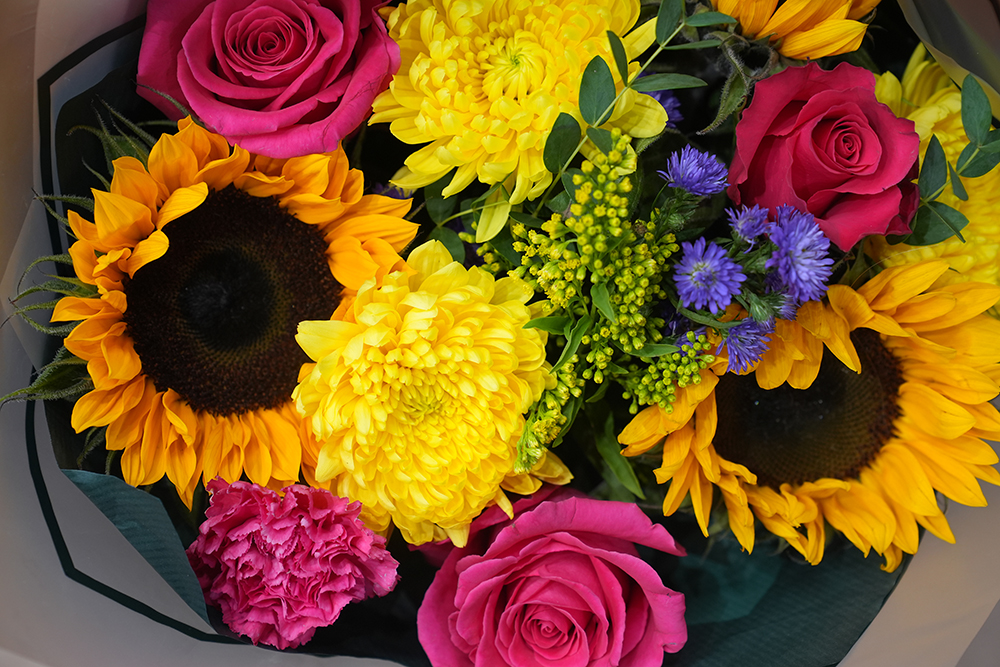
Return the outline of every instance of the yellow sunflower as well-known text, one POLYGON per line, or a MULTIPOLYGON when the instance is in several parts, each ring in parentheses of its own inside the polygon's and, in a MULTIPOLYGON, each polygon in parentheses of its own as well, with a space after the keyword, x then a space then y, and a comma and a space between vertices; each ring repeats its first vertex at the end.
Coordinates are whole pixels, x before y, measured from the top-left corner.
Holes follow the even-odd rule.
MULTIPOLYGON (((539 196, 553 180, 542 159, 546 138, 561 111, 583 122, 578 106, 579 86, 585 67, 595 55, 606 59, 614 76, 618 77, 606 32, 610 30, 623 38, 628 60, 634 59, 653 43, 655 37, 653 20, 630 32, 639 17, 640 0, 493 0, 475 3, 458 3, 441 0, 411 0, 392 9, 387 22, 391 37, 400 45, 402 64, 387 90, 374 99, 371 123, 391 122, 390 130, 398 139, 411 144, 429 143, 405 159, 406 172, 392 181, 402 188, 421 188, 457 169, 443 196, 459 193, 476 178, 486 184, 505 183, 513 204, 539 196)), ((664 129, 668 117, 662 106, 650 96, 629 90, 621 97, 605 127, 617 128, 634 137, 656 136, 664 129)), ((634 74, 640 65, 632 63, 629 71, 634 74)))
POLYGON ((252 482, 280 487, 298 480, 303 438, 308 434, 290 399, 304 356, 293 340, 299 320, 331 317, 339 304, 343 313, 361 284, 404 266, 398 254, 415 235, 416 225, 403 219, 410 202, 363 194, 363 174, 349 168, 343 151, 278 161, 255 157, 184 118, 176 135, 164 134, 152 148, 146 165, 129 156, 115 160, 110 192, 96 191, 93 223, 70 211, 68 221, 77 240, 70 249, 78 279, 98 288, 94 298, 65 297, 56 305, 52 321, 81 321, 64 340, 68 350, 86 362, 95 388, 76 401, 71 424, 76 431, 107 425, 107 448, 122 451, 121 464, 125 480, 132 485, 151 484, 166 474, 188 506, 200 478, 235 481, 245 473, 252 482))
MULTIPOLYGON (((889 245, 884 237, 870 237, 868 248, 872 255, 890 265, 912 263, 935 257, 944 258, 957 272, 948 272, 944 277, 951 280, 964 279, 1000 284, 1000 165, 981 177, 962 180, 969 198, 965 202, 955 196, 949 185, 937 200, 958 210, 968 218, 969 223, 962 233, 966 243, 955 237, 930 246, 889 245)), ((891 73, 880 75, 875 91, 879 101, 889 106, 896 115, 913 120, 921 142, 921 162, 932 135, 937 135, 949 162, 954 165, 963 149, 968 143, 961 116, 961 91, 939 65, 928 57, 924 45, 919 45, 912 55, 901 82, 891 73)))
POLYGON ((1000 287, 972 282, 932 287, 949 266, 941 259, 887 269, 857 290, 843 285, 831 286, 824 301, 804 304, 794 322, 779 321, 769 352, 744 376, 725 372, 728 361, 724 351, 699 384, 680 390, 670 413, 654 406, 637 415, 619 436, 626 455, 635 455, 663 442, 662 466, 655 471, 659 483, 672 480, 664 501, 664 513, 670 515, 689 494, 697 520, 706 535, 714 487, 720 488, 732 530, 745 549, 753 550, 755 516, 767 530, 784 538, 813 565, 822 559, 827 523, 867 554, 871 548, 885 557, 884 570, 898 567, 903 553, 917 551, 918 524, 944 540, 955 541, 934 495, 937 491, 957 502, 978 507, 986 504, 978 479, 1000 485, 996 454, 983 439, 1000 439, 1000 413, 988 402, 997 396, 1000 377, 1000 322, 983 313, 1000 299, 1000 287))
POLYGON ((766 38, 784 56, 800 60, 821 58, 855 51, 860 45, 868 25, 859 21, 876 7, 879 0, 773 0, 713 0, 714 8, 739 20, 740 33, 751 39, 766 38))
POLYGON ((362 502, 365 521, 373 530, 386 530, 391 519, 408 542, 416 544, 450 538, 457 546, 465 546, 470 522, 486 507, 495 504, 512 511, 504 489, 523 494, 535 492, 543 480, 565 484, 571 475, 551 452, 542 457, 530 474, 513 474, 517 443, 525 423, 524 414, 554 380, 545 361, 545 332, 522 327, 536 313, 526 305, 534 291, 518 278, 497 279, 478 267, 467 269, 454 260, 442 244, 434 240, 414 250, 408 259, 410 270, 389 274, 379 288, 371 281, 363 287, 343 321, 307 321, 300 324, 297 340, 315 364, 303 367, 301 384, 295 389, 296 404, 314 432, 319 449, 304 452, 303 468, 311 485, 329 484, 337 493, 362 502))

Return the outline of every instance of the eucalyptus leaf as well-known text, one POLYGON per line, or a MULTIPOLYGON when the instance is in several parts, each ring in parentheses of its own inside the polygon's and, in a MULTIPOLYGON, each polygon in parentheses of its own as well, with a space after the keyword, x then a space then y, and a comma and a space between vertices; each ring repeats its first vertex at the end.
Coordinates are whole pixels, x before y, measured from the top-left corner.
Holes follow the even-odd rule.
POLYGON ((578 121, 572 116, 562 111, 557 118, 547 139, 543 152, 543 161, 546 169, 553 173, 558 173, 570 159, 579 144, 582 132, 578 121))
POLYGON ((448 250, 454 260, 460 262, 465 262, 466 247, 464 243, 460 238, 457 232, 445 227, 436 227, 429 235, 429 239, 440 241, 448 250))
POLYGON ((602 128, 589 127, 587 130, 587 136, 605 155, 609 154, 614 146, 610 131, 602 128))
POLYGON ((641 92, 645 92, 691 88, 706 86, 706 82, 699 78, 683 74, 669 73, 661 73, 642 77, 633 82, 631 86, 634 90, 641 92))
POLYGON ((587 65, 582 76, 579 94, 579 105, 582 117, 590 125, 596 127, 605 123, 610 115, 616 95, 615 83, 607 63, 601 56, 595 56, 587 65))
POLYGON ((936 244, 957 235, 960 239, 965 241, 960 232, 968 223, 968 219, 960 212, 940 202, 929 202, 928 204, 920 206, 911 227, 911 234, 904 239, 906 243, 916 246, 924 246, 936 244))
POLYGON ((960 176, 957 173, 952 165, 948 163, 949 176, 952 190, 955 196, 962 201, 968 201, 968 195, 960 176))
POLYGON ((920 167, 918 185, 922 196, 936 198, 946 183, 948 174, 948 167, 944 152, 940 142, 937 137, 932 135, 923 162, 920 167))
POLYGON ((992 113, 990 103, 988 98, 974 75, 968 74, 963 81, 961 97, 961 115, 964 129, 970 140, 978 146, 983 145, 987 140, 987 136, 991 129, 992 113))
POLYGON ((991 130, 987 136, 987 141, 984 145, 980 147, 980 151, 984 153, 994 154, 995 153, 1000 153, 1000 130, 991 130))
POLYGON ((703 27, 715 25, 730 24, 736 24, 737 20, 733 17, 721 12, 716 12, 710 11, 696 14, 685 19, 685 24, 694 27, 703 27))
POLYGON ((624 45, 619 36, 611 30, 606 32, 610 45, 613 57, 622 82, 627 83, 629 75, 628 70, 628 59, 624 45))
POLYGON ((662 0, 657 14, 655 30, 657 43, 664 47, 675 32, 680 24, 684 16, 684 4, 683 0, 662 0))
POLYGON ((1000 152, 985 152, 970 142, 963 150, 958 159, 956 167, 959 173, 963 176, 969 178, 977 178, 988 173, 1000 163, 1000 152))
POLYGON ((513 238, 509 226, 504 225, 493 238, 489 242, 490 246, 509 262, 512 266, 517 267, 521 266, 521 256, 513 249, 513 238))

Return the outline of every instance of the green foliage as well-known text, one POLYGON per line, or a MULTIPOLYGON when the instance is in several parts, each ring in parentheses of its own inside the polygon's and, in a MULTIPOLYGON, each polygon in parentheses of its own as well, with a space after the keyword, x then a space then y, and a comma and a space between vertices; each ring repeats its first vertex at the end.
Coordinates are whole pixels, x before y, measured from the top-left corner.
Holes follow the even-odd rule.
POLYGON ((956 235, 964 242, 961 231, 969 222, 965 215, 953 208, 941 202, 932 201, 920 207, 911 226, 912 232, 905 239, 906 243, 916 246, 924 246, 939 243, 956 235))
POLYGON ((974 75, 968 74, 963 81, 961 99, 961 113, 964 129, 972 144, 980 146, 987 142, 987 136, 991 129, 992 113, 988 98, 974 75))
POLYGON ((593 420, 597 416, 595 407, 590 415, 592 419, 597 451, 617 480, 630 492, 639 498, 645 500, 645 496, 633 469, 631 462, 622 455, 620 446, 617 441, 616 432, 613 413, 609 410, 603 420, 593 420))
POLYGON ((683 74, 669 73, 662 74, 654 74, 637 79, 631 86, 635 91, 646 92, 702 87, 708 84, 700 78, 683 74))
POLYGON ((439 241, 444 244, 455 261, 465 262, 465 245, 459 236, 457 232, 445 227, 436 227, 429 235, 429 239, 439 241))
POLYGON ((622 82, 627 83, 629 78, 628 71, 628 59, 624 45, 618 35, 610 30, 606 33, 608 37, 615 64, 622 82))
POLYGON ((581 138, 582 131, 576 118, 562 111, 557 118, 547 139, 543 152, 543 159, 546 169, 554 173, 559 173, 574 155, 581 138))
POLYGON ((582 76, 579 94, 579 105, 581 114, 585 122, 592 126, 596 127, 606 123, 613 108, 616 97, 616 90, 614 80, 608 65, 602 57, 596 55, 588 64, 582 76))
POLYGON ((923 164, 920 170, 918 184, 921 194, 926 193, 929 198, 935 199, 943 189, 948 177, 947 163, 943 149, 940 142, 936 136, 932 136, 928 145, 923 164))
POLYGON ((708 11, 695 14, 685 19, 685 24, 692 27, 704 27, 716 25, 733 25, 737 24, 737 20, 733 17, 723 13, 719 12, 708 11))
POLYGON ((683 0, 662 0, 657 14, 655 30, 657 43, 663 47, 667 44, 679 28, 684 15, 684 5, 683 0))

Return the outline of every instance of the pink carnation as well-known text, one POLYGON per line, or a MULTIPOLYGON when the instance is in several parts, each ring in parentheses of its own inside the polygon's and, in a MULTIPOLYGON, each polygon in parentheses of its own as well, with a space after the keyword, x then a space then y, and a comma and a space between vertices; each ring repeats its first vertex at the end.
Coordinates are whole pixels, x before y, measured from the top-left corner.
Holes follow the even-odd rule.
POLYGON ((209 604, 221 607, 223 620, 233 631, 247 636, 255 643, 265 643, 281 649, 298 646, 310 640, 317 628, 333 624, 344 607, 351 602, 390 592, 398 581, 397 564, 385 548, 385 539, 369 530, 359 519, 361 504, 334 495, 325 490, 296 485, 283 488, 284 496, 258 485, 240 481, 230 485, 217 477, 206 488, 213 495, 198 537, 186 551, 209 604))

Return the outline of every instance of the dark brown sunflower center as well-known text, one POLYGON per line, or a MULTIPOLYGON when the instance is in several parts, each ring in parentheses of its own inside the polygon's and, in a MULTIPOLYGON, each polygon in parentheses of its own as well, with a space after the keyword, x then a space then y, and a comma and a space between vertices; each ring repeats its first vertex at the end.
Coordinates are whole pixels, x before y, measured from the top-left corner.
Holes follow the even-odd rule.
POLYGON ((877 332, 859 328, 850 335, 861 361, 862 373, 854 373, 827 351, 816 379, 808 389, 798 390, 786 385, 767 391, 760 389, 753 375, 740 376, 728 374, 721 377, 716 389, 719 419, 714 445, 720 456, 743 465, 758 476, 758 484, 778 489, 782 483, 797 484, 822 478, 846 479, 855 477, 872 460, 892 434, 894 421, 899 416, 898 393, 902 380, 897 361, 882 343, 877 332))
POLYGON ((300 320, 327 320, 336 308, 340 287, 331 274, 325 254, 327 245, 318 229, 285 212, 274 198, 254 197, 232 186, 220 191, 211 191, 202 205, 164 227, 170 247, 162 257, 142 267, 125 285, 127 307, 124 318, 145 372, 161 391, 172 388, 194 408, 220 416, 279 406, 288 400, 296 384, 299 367, 308 360, 293 338, 300 320))

